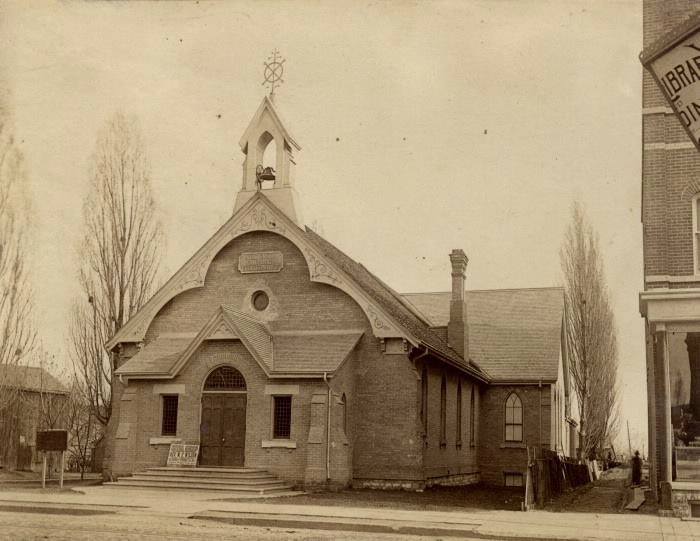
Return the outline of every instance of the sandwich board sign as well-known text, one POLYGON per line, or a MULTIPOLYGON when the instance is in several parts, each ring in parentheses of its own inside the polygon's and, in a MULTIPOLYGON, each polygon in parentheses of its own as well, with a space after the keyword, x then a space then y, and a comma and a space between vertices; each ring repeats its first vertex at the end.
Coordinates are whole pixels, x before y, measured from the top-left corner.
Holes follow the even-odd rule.
POLYGON ((199 450, 199 445, 195 445, 177 444, 173 443, 170 446, 167 462, 167 466, 185 466, 196 467, 199 450))
POLYGON ((700 150, 700 11, 645 48, 640 55, 640 61, 650 73, 661 90, 669 105, 698 150, 700 150))

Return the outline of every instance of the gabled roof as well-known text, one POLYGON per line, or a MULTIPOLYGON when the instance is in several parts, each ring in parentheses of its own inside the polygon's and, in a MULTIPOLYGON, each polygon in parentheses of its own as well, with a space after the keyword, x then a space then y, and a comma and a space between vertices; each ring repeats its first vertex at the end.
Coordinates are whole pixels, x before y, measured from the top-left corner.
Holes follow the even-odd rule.
POLYGON ((267 375, 272 377, 282 375, 319 375, 325 372, 332 374, 343 364, 363 334, 363 330, 337 331, 289 331, 273 333, 268 325, 229 306, 222 305, 195 336, 185 336, 161 335, 148 344, 116 371, 115 375, 135 378, 172 378, 180 372, 200 345, 206 340, 240 340, 267 375))
POLYGON ((39 367, 11 365, 0 365, 0 386, 4 385, 10 388, 18 388, 25 391, 50 393, 57 394, 67 394, 70 392, 65 385, 43 368, 39 367))
POLYGON ((302 149, 292 136, 274 105, 266 94, 256 112, 242 136, 239 142, 241 149, 245 151, 251 135, 251 131, 259 125, 260 119, 267 109, 274 122, 283 134, 285 140, 292 145, 297 151, 302 149))
MULTIPOLYGON (((466 291, 467 314, 469 330, 469 354, 495 381, 555 381, 558 375, 558 368, 562 351, 562 330, 564 311, 564 292, 562 288, 541 288, 537 289, 517 289, 466 291)), ((406 294, 402 296, 425 316, 434 327, 446 326, 449 320, 450 292, 406 294)))

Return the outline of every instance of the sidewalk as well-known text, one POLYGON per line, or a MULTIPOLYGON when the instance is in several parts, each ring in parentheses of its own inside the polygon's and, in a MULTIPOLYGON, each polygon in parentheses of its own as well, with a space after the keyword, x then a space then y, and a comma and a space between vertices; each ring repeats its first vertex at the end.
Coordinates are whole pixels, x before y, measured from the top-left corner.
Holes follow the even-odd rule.
POLYGON ((331 506, 272 504, 241 501, 218 501, 221 495, 198 492, 127 490, 111 487, 90 486, 79 488, 80 492, 0 491, 0 504, 18 506, 39 504, 75 508, 83 506, 108 506, 122 512, 222 521, 240 525, 317 528, 344 531, 366 531, 495 539, 575 539, 644 541, 649 540, 679 541, 700 540, 700 521, 643 515, 617 514, 554 513, 543 511, 520 512, 506 511, 454 512, 412 511, 331 506))

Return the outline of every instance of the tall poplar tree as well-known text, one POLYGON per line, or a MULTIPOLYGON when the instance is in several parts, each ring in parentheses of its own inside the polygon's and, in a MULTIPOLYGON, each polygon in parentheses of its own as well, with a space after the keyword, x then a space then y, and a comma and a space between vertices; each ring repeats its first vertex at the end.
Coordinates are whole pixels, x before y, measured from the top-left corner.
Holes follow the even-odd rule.
POLYGON ((578 403, 580 422, 579 458, 586 458, 600 450, 615 436, 618 420, 618 394, 617 379, 618 357, 616 327, 605 279, 598 239, 579 204, 575 203, 572 210, 572 217, 560 254, 565 286, 565 301, 566 333, 571 379, 578 403))

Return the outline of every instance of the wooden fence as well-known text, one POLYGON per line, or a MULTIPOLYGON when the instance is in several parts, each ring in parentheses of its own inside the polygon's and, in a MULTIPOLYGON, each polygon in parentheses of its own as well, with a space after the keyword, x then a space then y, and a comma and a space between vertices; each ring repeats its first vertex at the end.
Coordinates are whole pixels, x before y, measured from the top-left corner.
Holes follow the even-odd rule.
POLYGON ((534 447, 528 447, 528 468, 526 480, 525 500, 524 505, 526 510, 535 507, 543 507, 546 502, 566 491, 591 482, 591 473, 587 464, 581 464, 574 460, 560 457, 555 451, 534 447))

